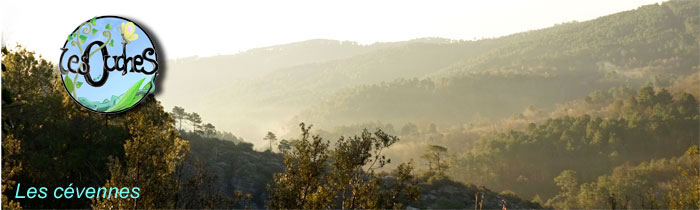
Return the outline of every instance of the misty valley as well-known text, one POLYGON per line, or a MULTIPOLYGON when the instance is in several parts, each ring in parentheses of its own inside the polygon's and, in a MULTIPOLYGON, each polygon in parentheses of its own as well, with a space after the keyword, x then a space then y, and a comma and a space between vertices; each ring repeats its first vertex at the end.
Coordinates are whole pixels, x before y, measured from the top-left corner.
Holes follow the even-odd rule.
MULTIPOLYGON (((490 209, 502 208, 529 209, 696 209, 700 208, 700 45, 700 4, 695 1, 668 1, 581 22, 572 22, 495 38, 455 40, 434 37, 363 45, 354 42, 318 39, 253 49, 238 54, 170 59, 161 67, 155 95, 139 96, 140 104, 124 114, 107 115, 91 112, 73 102, 63 87, 59 67, 24 47, 2 47, 2 208, 109 208, 228 209, 232 208, 309 209, 490 209), (136 187, 140 188, 140 198, 46 199, 15 199, 13 194, 19 186, 62 187, 136 187)), ((143 64, 134 58, 132 65, 143 64)))

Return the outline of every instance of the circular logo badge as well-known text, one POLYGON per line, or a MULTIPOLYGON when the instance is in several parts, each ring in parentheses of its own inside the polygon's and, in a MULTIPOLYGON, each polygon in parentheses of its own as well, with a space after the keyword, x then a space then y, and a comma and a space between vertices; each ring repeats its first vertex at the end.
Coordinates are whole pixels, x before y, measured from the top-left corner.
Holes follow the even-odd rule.
POLYGON ((84 107, 99 113, 117 113, 125 111, 137 105, 146 95, 155 92, 155 81, 158 71, 158 61, 157 52, 153 43, 145 30, 133 21, 121 17, 111 16, 102 16, 93 18, 81 24, 68 35, 62 50, 59 67, 65 88, 72 99, 84 107))

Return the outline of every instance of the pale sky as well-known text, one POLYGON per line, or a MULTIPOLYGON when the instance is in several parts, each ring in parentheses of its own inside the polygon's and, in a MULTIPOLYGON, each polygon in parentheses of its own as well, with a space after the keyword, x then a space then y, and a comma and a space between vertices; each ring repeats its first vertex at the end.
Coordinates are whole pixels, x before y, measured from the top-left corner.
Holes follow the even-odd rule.
POLYGON ((19 1, 2 1, 0 5, 2 36, 3 43, 11 47, 18 43, 41 54, 55 63, 61 53, 60 48, 70 32, 82 22, 95 16, 114 15, 128 18, 149 29, 151 37, 155 36, 168 59, 197 55, 206 56, 221 54, 232 54, 253 48, 318 38, 355 41, 364 44, 370 44, 376 42, 399 41, 425 37, 437 37, 468 40, 501 36, 524 31, 548 27, 560 23, 574 21, 583 21, 657 2, 659 0, 621 0, 615 1, 601 0, 565 1, 558 0, 508 1, 375 1, 212 1, 198 0, 177 2, 173 1, 42 1, 23 0, 19 1))

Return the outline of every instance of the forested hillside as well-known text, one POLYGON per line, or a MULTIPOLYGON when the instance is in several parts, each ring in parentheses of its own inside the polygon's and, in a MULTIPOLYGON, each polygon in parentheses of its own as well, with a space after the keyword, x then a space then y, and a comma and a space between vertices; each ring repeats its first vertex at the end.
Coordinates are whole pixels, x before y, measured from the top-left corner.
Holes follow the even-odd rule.
POLYGON ((586 115, 550 119, 538 124, 530 124, 525 131, 512 131, 485 135, 472 151, 461 154, 455 159, 453 176, 498 189, 510 189, 523 196, 530 197, 538 195, 549 199, 557 190, 552 181, 562 170, 577 170, 580 180, 589 181, 618 165, 625 163, 637 163, 651 159, 672 157, 682 153, 692 145, 697 145, 700 138, 697 131, 700 127, 698 115, 697 100, 691 95, 682 92, 674 99, 664 89, 656 93, 649 87, 640 90, 636 98, 631 97, 617 107, 618 117, 603 118, 586 115), (484 177, 483 174, 493 174, 484 177))
POLYGON ((698 12, 698 3, 693 1, 672 1, 661 4, 646 5, 634 10, 622 12, 598 18, 590 21, 565 23, 544 29, 515 34, 497 39, 509 45, 496 49, 476 59, 467 59, 443 71, 457 73, 461 72, 502 70, 509 71, 531 71, 551 73, 570 70, 577 71, 591 71, 602 70, 628 74, 643 73, 652 74, 688 72, 698 64, 697 57, 698 49, 697 42, 700 32, 698 12), (661 61, 677 59, 670 69, 658 69, 661 61))
POLYGON ((389 123, 400 124, 417 121, 434 122, 442 125, 461 124, 468 123, 478 118, 501 119, 520 112, 530 106, 550 109, 554 108, 556 104, 576 99, 588 94, 589 90, 610 87, 620 83, 605 81, 598 81, 602 74, 595 72, 569 72, 554 76, 531 73, 475 73, 468 75, 445 78, 439 80, 427 79, 412 79, 408 80, 400 79, 393 82, 364 86, 342 91, 322 103, 303 112, 292 121, 306 121, 318 123, 324 122, 328 126, 336 126, 377 120, 389 123))
POLYGON ((388 122, 411 120, 442 121, 469 123, 475 116, 496 119, 519 112, 528 107, 551 108, 557 103, 563 103, 583 97, 598 88, 626 85, 635 88, 651 83, 657 86, 665 86, 684 76, 698 71, 698 3, 691 1, 673 1, 662 4, 650 5, 584 22, 570 22, 543 29, 519 33, 507 36, 473 41, 439 39, 435 38, 361 46, 333 41, 322 42, 335 47, 319 48, 311 44, 321 41, 313 41, 285 46, 262 48, 229 57, 223 56, 182 60, 168 64, 172 70, 166 74, 170 81, 165 85, 164 104, 169 107, 177 105, 196 110, 216 124, 256 143, 266 131, 290 132, 299 121, 312 122, 328 129, 348 123, 361 123, 376 119, 375 111, 390 105, 392 110, 401 110, 400 114, 384 113, 388 122), (217 59, 236 61, 238 57, 249 57, 256 65, 248 67, 213 61, 217 59), (218 69, 209 79, 195 80, 192 72, 208 72, 208 69, 218 69), (407 95, 398 89, 413 89, 424 92, 416 95, 407 95), (425 107, 436 104, 443 107, 428 112, 425 107), (325 56, 305 56, 317 52, 328 52, 325 56), (257 77, 233 76, 233 72, 257 77), (193 85, 201 88, 184 90, 193 85), (522 79, 515 84, 513 76, 522 79), (226 119, 217 117, 226 112, 226 119), (426 112, 437 113, 426 117, 426 112), (485 94, 493 97, 482 98, 485 94))
MULTIPOLYGON (((461 60, 423 79, 412 79, 415 75, 401 79, 346 89, 323 101, 318 105, 304 111, 292 121, 323 122, 327 126, 378 120, 396 123, 421 120, 445 123, 468 123, 476 116, 497 119, 517 113, 528 107, 551 108, 555 105, 586 96, 589 92, 614 86, 625 85, 636 88, 646 84, 653 84, 657 86, 668 86, 678 79, 699 71, 698 26, 700 22, 697 14, 698 4, 692 1, 674 1, 659 5, 647 5, 633 11, 624 12, 584 22, 563 24, 545 29, 521 33, 496 39, 476 42, 495 42, 492 48, 482 48, 477 56, 466 56, 461 60), (377 112, 381 112, 381 117, 376 117, 377 112)), ((372 78, 380 71, 366 76, 372 78)))
POLYGON ((560 188, 560 193, 546 203, 557 208, 612 208, 638 208, 653 209, 657 208, 670 209, 685 209, 696 208, 700 199, 700 186, 698 173, 699 157, 697 145, 690 148, 679 157, 656 159, 644 162, 637 165, 625 164, 618 167, 590 182, 581 181, 576 171, 570 170, 563 171, 555 180, 560 188))

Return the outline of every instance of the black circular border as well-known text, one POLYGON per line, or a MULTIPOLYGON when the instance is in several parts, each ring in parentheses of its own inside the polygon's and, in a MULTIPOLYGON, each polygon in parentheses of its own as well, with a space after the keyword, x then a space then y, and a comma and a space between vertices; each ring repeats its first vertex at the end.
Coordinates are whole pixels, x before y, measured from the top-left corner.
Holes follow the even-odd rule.
MULTIPOLYGON (((140 100, 130 107, 124 109, 119 111, 113 112, 101 112, 93 109, 86 106, 81 103, 75 98, 70 93, 65 85, 64 74, 60 74, 61 82, 64 88, 73 101, 80 105, 80 106, 89 110, 92 112, 100 114, 118 114, 123 113, 135 107, 141 103, 148 95, 152 94, 152 91, 155 86, 156 80, 161 70, 162 69, 158 69, 155 74, 151 82, 151 86, 147 92, 140 100)), ((133 21, 123 17, 111 15, 104 16, 98 16, 93 19, 108 18, 117 18, 134 23, 137 27, 141 29, 148 39, 154 49, 155 57, 156 62, 159 63, 158 58, 158 48, 149 35, 146 29, 142 27, 137 23, 133 21)), ((72 34, 80 29, 82 23, 71 32, 72 34)), ((63 55, 59 59, 58 65, 62 65, 63 55)), ((67 45, 69 40, 65 40, 63 47, 67 45)), ((86 22, 89 22, 93 18, 89 18, 86 22)))

